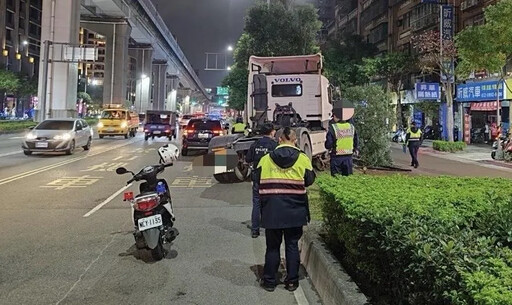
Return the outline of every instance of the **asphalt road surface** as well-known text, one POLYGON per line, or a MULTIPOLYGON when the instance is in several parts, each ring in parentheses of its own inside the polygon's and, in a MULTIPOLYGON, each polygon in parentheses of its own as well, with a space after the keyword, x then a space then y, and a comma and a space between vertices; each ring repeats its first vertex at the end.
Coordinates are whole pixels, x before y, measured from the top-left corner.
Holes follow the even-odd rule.
MULTIPOLYGON (((94 139, 91 150, 86 152, 78 148, 73 155, 22 155, 20 147, 21 135, 0 135, 0 304, 199 304, 203 305, 264 304, 320 304, 306 276, 301 279, 301 288, 294 293, 288 292, 281 285, 272 294, 259 287, 257 280, 264 261, 265 237, 252 239, 248 227, 251 209, 251 188, 249 183, 226 185, 217 184, 212 178, 210 171, 194 164, 195 157, 182 158, 161 175, 170 185, 180 234, 171 246, 168 256, 159 262, 149 261, 135 251, 132 229, 131 211, 128 203, 122 201, 122 193, 129 176, 117 176, 114 169, 122 165, 136 172, 145 165, 158 163, 157 148, 166 143, 163 138, 145 142, 140 133, 135 139, 114 138, 94 139)), ((138 183, 128 188, 135 191, 138 183)))

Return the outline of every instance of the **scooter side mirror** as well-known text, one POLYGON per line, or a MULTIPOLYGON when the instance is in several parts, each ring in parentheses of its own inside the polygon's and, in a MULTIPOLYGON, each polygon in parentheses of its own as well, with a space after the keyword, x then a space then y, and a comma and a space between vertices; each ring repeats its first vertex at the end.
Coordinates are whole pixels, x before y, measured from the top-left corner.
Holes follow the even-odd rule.
POLYGON ((123 167, 120 167, 116 169, 116 173, 119 175, 120 175, 128 173, 127 169, 123 167))

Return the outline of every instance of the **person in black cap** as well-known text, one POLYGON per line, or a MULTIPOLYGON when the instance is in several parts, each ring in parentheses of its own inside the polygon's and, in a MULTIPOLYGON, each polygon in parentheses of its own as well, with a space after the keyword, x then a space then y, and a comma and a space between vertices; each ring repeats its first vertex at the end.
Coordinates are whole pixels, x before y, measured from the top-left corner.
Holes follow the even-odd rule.
POLYGON ((407 130, 406 139, 406 143, 409 149, 409 150, 411 157, 411 166, 415 166, 413 167, 416 168, 419 166, 418 157, 418 152, 421 145, 422 139, 423 138, 422 131, 418 128, 417 127, 415 121, 411 122, 411 127, 407 130))
POLYGON ((342 102, 335 102, 333 108, 333 119, 330 123, 326 137, 325 146, 326 149, 330 150, 331 160, 330 159, 331 174, 332 176, 337 175, 348 176, 353 174, 353 163, 352 158, 353 154, 358 152, 358 137, 354 125, 349 121, 352 117, 354 113, 353 105, 350 102, 344 101, 342 102))
POLYGON ((274 140, 275 132, 273 125, 269 123, 267 123, 262 126, 261 131, 263 137, 252 144, 245 158, 247 163, 252 163, 253 173, 252 177, 253 187, 253 194, 252 198, 253 206, 251 220, 252 223, 251 228, 251 236, 256 239, 260 234, 260 225, 261 209, 259 197, 259 183, 255 179, 254 173, 261 158, 268 153, 272 152, 277 147, 278 143, 274 140))

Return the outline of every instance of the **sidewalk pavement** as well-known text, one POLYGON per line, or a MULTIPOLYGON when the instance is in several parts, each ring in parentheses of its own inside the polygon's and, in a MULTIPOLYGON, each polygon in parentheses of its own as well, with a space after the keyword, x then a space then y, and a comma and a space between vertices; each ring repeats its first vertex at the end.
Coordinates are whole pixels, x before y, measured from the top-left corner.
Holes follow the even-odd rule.
POLYGON ((492 146, 483 144, 481 145, 468 145, 464 151, 454 153, 437 151, 432 148, 433 144, 433 140, 424 140, 420 150, 422 153, 433 156, 449 160, 457 161, 465 163, 474 163, 482 166, 489 167, 496 167, 505 169, 512 169, 512 163, 497 160, 493 160, 491 156, 492 146))

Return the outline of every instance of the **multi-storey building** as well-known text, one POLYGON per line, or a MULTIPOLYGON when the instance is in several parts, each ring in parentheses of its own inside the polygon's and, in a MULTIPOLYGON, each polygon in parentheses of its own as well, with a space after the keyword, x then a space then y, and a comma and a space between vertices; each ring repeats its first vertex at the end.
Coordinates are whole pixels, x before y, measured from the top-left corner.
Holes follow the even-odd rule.
POLYGON ((0 0, 0 47, 3 49, 0 57, 0 66, 4 69, 30 76, 37 75, 40 52, 41 20, 42 0, 0 0))
MULTIPOLYGON (((0 0, 0 46, 1 50, 0 59, 0 69, 8 70, 31 78, 38 75, 41 39, 41 28, 42 0, 0 0)), ((12 116, 22 116, 33 107, 35 99, 26 97, 19 99, 10 92, 1 92, 0 103, 0 110, 4 114, 12 116)))
POLYGON ((84 62, 79 64, 79 74, 83 81, 87 81, 87 85, 102 86, 103 84, 105 69, 105 46, 106 40, 104 36, 81 27, 80 32, 79 43, 87 45, 97 48, 98 55, 98 59, 95 61, 90 61, 84 62))

